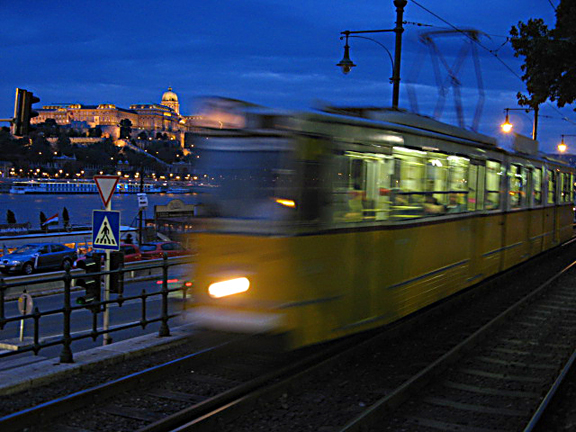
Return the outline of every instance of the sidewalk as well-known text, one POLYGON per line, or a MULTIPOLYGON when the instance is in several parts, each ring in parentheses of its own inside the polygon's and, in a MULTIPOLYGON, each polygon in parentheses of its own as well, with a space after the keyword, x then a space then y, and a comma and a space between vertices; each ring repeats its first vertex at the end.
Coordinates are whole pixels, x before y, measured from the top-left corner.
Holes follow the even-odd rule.
MULTIPOLYGON (((106 346, 102 346, 79 352, 74 354, 74 363, 70 364, 59 363, 58 359, 44 360, 6 370, 0 371, 0 396, 4 396, 53 382, 64 376, 94 371, 103 366, 107 366, 135 358, 145 354, 161 350, 186 338, 193 332, 190 324, 170 329, 171 336, 165 337, 160 337, 155 333, 121 341, 106 346)), ((7 363, 11 358, 6 358, 7 363)))

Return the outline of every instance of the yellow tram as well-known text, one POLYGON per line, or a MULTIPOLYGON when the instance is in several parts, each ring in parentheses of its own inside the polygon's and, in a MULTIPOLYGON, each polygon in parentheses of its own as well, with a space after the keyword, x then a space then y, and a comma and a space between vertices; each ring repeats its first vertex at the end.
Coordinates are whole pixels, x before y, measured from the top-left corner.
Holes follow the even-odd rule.
MULTIPOLYGON (((329 340, 390 323, 564 242, 572 236, 574 175, 571 167, 539 155, 534 145, 519 152, 498 148, 495 139, 406 112, 373 109, 304 113, 282 113, 245 105, 226 114, 235 120, 226 129, 207 128, 197 135, 194 144, 205 189, 198 211, 198 255, 192 318, 203 327, 245 332, 261 331, 286 334, 291 348, 329 340)), ((214 117, 222 116, 223 110, 213 112, 214 117)))

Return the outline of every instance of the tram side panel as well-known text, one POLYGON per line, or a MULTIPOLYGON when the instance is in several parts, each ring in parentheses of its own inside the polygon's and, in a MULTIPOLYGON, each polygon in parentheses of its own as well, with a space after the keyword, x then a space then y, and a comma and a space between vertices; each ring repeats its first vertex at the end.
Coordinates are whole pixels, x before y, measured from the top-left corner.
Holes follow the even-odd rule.
POLYGON ((561 243, 567 241, 573 236, 574 230, 573 226, 574 216, 573 206, 571 202, 558 208, 558 212, 557 212, 559 220, 558 224, 560 228, 559 229, 559 240, 561 243))
POLYGON ((544 207, 543 226, 543 250, 549 249, 557 244, 556 237, 556 208, 551 206, 544 207))
POLYGON ((470 250, 471 240, 471 219, 461 219, 457 221, 427 224, 423 224, 412 228, 392 231, 394 235, 394 251, 397 265, 404 269, 385 289, 387 295, 394 306, 396 318, 405 316, 446 297, 456 292, 464 287, 470 270, 471 258, 470 250))
POLYGON ((298 335, 293 340, 296 345, 313 343, 342 336, 389 323, 427 306, 456 292, 466 286, 471 262, 471 218, 447 223, 425 224, 398 229, 387 229, 295 238, 297 249, 310 251, 309 259, 317 269, 330 269, 329 271, 303 277, 296 282, 301 285, 304 295, 299 307, 293 311, 294 327, 298 335))
POLYGON ((542 252, 544 243, 543 239, 544 237, 543 230, 544 222, 544 215, 545 209, 541 208, 530 210, 529 215, 528 237, 529 247, 529 252, 530 256, 534 256, 542 252))
POLYGON ((529 243, 528 239, 529 223, 529 215, 527 211, 515 211, 504 214, 504 231, 503 254, 503 265, 502 269, 507 269, 527 259, 529 255, 529 243))
POLYGON ((480 275, 480 279, 491 276, 501 271, 503 264, 503 248, 504 222, 504 215, 501 213, 491 213, 477 218, 477 223, 475 236, 476 240, 476 253, 478 257, 478 269, 477 274, 480 275))

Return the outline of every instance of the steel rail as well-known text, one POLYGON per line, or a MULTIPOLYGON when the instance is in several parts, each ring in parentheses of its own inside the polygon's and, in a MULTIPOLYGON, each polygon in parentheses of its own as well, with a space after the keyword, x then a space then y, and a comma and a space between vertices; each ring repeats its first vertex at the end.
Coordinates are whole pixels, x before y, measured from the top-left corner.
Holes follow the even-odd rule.
POLYGON ((426 384, 453 364, 466 353, 471 350, 482 340, 491 334, 501 324, 517 313, 523 308, 534 301, 555 281, 576 266, 576 260, 523 298, 508 308, 448 352, 414 376, 390 394, 382 398, 344 426, 339 432, 351 432, 367 430, 372 427, 376 427, 381 420, 382 415, 398 407, 412 394, 423 388, 426 384))
POLYGON ((119 393, 139 387, 143 381, 149 382, 159 380, 179 369, 186 368, 194 362, 208 361, 215 355, 223 355, 229 352, 233 352, 241 347, 246 338, 236 338, 180 358, 129 375, 112 381, 40 404, 36 406, 13 413, 0 418, 0 429, 4 432, 18 431, 32 426, 75 410, 106 397, 113 397, 119 393))
POLYGON ((556 380, 550 389, 534 414, 524 429, 524 432, 532 432, 539 426, 543 416, 556 396, 558 390, 564 382, 569 373, 572 369, 576 360, 576 349, 570 357, 562 369, 556 380))

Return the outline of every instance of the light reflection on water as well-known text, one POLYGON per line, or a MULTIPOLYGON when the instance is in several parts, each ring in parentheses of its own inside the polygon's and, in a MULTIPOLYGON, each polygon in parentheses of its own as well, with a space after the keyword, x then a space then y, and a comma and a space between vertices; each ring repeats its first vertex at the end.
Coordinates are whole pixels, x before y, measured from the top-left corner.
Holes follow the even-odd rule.
MULTIPOLYGON (((103 210, 103 204, 98 194, 66 195, 47 194, 27 195, 0 193, 0 224, 6 223, 6 210, 12 210, 15 214, 18 223, 30 222, 33 228, 40 228, 40 212, 44 212, 45 216, 50 217, 58 213, 60 217, 60 226, 62 222, 62 213, 64 206, 68 210, 71 224, 78 225, 91 225, 92 215, 92 210, 103 210)), ((138 213, 138 203, 136 194, 116 194, 112 199, 112 210, 121 211, 121 225, 132 225, 138 213)), ((147 194, 148 200, 148 206, 145 212, 145 218, 154 218, 154 205, 165 205, 174 199, 178 199, 187 204, 194 204, 196 196, 192 194, 147 194)))

